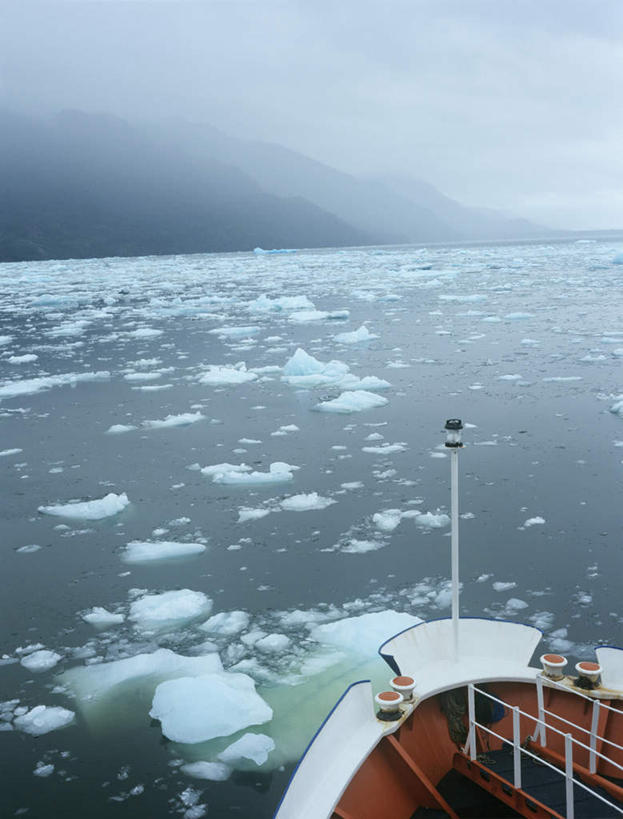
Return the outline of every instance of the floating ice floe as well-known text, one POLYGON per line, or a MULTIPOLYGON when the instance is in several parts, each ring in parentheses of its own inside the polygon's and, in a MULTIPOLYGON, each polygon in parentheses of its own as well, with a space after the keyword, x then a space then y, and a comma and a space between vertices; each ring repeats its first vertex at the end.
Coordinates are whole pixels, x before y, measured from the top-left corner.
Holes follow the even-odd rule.
POLYGON ((617 396, 617 400, 610 408, 610 412, 614 414, 618 414, 619 416, 623 417, 623 396, 617 396))
POLYGON ((388 399, 367 391, 364 390, 360 391, 350 391, 342 392, 337 398, 316 404, 316 409, 320 411, 344 414, 363 411, 384 406, 388 403, 388 399))
POLYGON ((366 446, 362 447, 362 451, 370 454, 387 455, 405 451, 407 448, 407 444, 403 442, 396 442, 398 443, 390 444, 386 443, 378 446, 366 446))
POLYGON ((381 531, 386 532, 391 532, 395 530, 400 523, 403 516, 400 509, 389 509, 382 512, 374 514, 372 520, 375 526, 381 531))
POLYGON ((69 385, 73 386, 81 382, 108 380, 111 372, 105 371, 97 372, 71 373, 49 376, 42 376, 37 378, 4 382, 0 387, 0 400, 34 394, 51 388, 69 385))
POLYGON ((516 587, 517 583, 513 581, 503 582, 505 581, 497 581, 492 584, 493 589, 497 592, 501 592, 509 590, 516 587))
POLYGON ((250 726, 266 723, 272 719, 273 711, 256 691, 253 679, 245 674, 221 672, 208 674, 198 677, 185 677, 161 683, 156 689, 150 713, 151 718, 160 720, 163 734, 171 740, 186 744, 193 744, 219 737, 228 736, 250 726))
POLYGON ((125 616, 122 614, 113 613, 102 607, 94 607, 82 614, 82 619, 86 622, 96 627, 103 628, 121 623, 125 620, 125 616))
POLYGON ((20 448, 13 448, 11 449, 7 449, 0 451, 0 457, 15 455, 20 453, 24 450, 20 448))
POLYGON ((0 335, 0 346, 4 346, 8 344, 13 340, 13 336, 11 335, 0 335))
POLYGON ((293 471, 300 468, 283 462, 275 462, 270 464, 269 471, 265 472, 242 470, 238 467, 218 472, 212 473, 212 479, 214 483, 229 485, 251 486, 287 482, 293 480, 293 471))
POLYGON ((361 325, 356 331, 342 333, 334 335, 334 340, 340 343, 347 344, 353 344, 372 340, 378 338, 378 335, 371 333, 366 325, 361 325))
POLYGON ((386 380, 371 376, 360 378, 352 374, 348 365, 340 360, 333 360, 327 363, 322 362, 305 352, 302 348, 298 348, 293 355, 286 363, 283 369, 282 380, 294 387, 306 387, 335 386, 347 390, 372 390, 385 389, 391 386, 386 380))
POLYGON ((38 360, 38 355, 34 354, 24 354, 22 355, 15 355, 11 356, 7 359, 8 363, 16 365, 17 364, 31 363, 38 360))
POLYGON ((124 374, 124 380, 134 382, 142 382, 156 380, 160 379, 162 376, 162 374, 158 372, 154 373, 138 372, 132 372, 124 374))
POLYGON ((180 769, 186 775, 194 778, 215 781, 224 781, 228 779, 232 772, 232 768, 224 763, 218 762, 197 761, 182 765, 180 769))
POLYGON ((272 738, 264 734, 246 733, 239 739, 230 745, 217 756, 221 761, 229 765, 235 766, 239 769, 241 761, 248 760, 254 762, 258 767, 265 763, 271 751, 275 749, 275 743, 272 738))
POLYGON ((247 629, 250 622, 250 616, 247 612, 239 610, 225 612, 220 612, 214 615, 199 627, 202 630, 224 636, 229 636, 238 633, 247 629))
POLYGON ((204 593, 187 589, 182 589, 155 594, 147 594, 134 601, 130 607, 129 619, 135 623, 136 628, 144 631, 149 630, 158 630, 179 624, 209 614, 213 603, 204 593))
POLYGON ((306 296, 285 296, 272 299, 264 294, 247 304, 247 310, 252 313, 256 313, 287 312, 305 310, 314 310, 316 305, 306 296))
POLYGON ((60 678, 77 699, 79 705, 85 709, 112 693, 117 693, 120 686, 133 684, 139 680, 143 687, 151 680, 151 691, 155 690, 156 685, 167 679, 183 677, 193 677, 222 671, 222 665, 218 654, 212 653, 195 657, 187 657, 176 653, 168 649, 160 648, 153 652, 140 654, 115 661, 77 667, 64 672, 60 678))
POLYGON ((139 328, 133 331, 128 331, 128 336, 137 339, 147 339, 159 337, 163 334, 162 330, 146 327, 142 327, 144 328, 139 328))
POLYGON ((271 653, 278 653, 282 652, 290 646, 291 642, 290 638, 283 634, 275 633, 271 633, 257 640, 254 644, 260 651, 271 653))
POLYGON ((386 545, 383 541, 379 541, 356 539, 354 538, 346 541, 338 547, 340 551, 349 554, 363 554, 369 552, 378 550, 382 548, 386 545))
POLYGON ((69 518, 73 519, 98 520, 117 514, 127 507, 130 502, 126 493, 119 494, 110 493, 104 497, 90 501, 79 501, 56 505, 38 507, 38 511, 44 514, 69 518))
POLYGON ((48 670, 57 665, 62 658, 60 654, 50 650, 40 649, 25 656, 20 660, 20 664, 31 671, 40 672, 48 670))
POLYGON ((245 383, 256 380, 259 376, 254 372, 247 371, 244 361, 232 366, 208 365, 208 371, 201 374, 198 379, 199 383, 212 386, 220 386, 235 385, 245 383))
POLYGON ((57 706, 53 706, 37 705, 25 714, 15 718, 14 724, 17 729, 34 736, 40 736, 50 732, 67 726, 74 721, 75 715, 73 711, 57 706))
POLYGON ((202 474, 212 477, 218 474, 234 472, 243 473, 250 472, 252 468, 244 464, 235 465, 225 462, 218 464, 211 465, 201 468, 197 464, 194 468, 199 468, 202 474))
POLYGON ((341 310, 328 311, 312 310, 305 310, 292 312, 289 317, 289 320, 294 323, 305 323, 326 320, 344 320, 349 318, 350 311, 346 309, 341 310))
POLYGON ((322 510, 335 503, 333 499, 321 496, 315 491, 310 493, 302 493, 283 499, 280 504, 281 508, 287 511, 295 511, 299 512, 303 511, 322 510))
POLYGON ((177 415, 168 415, 165 419, 159 420, 147 420, 143 422, 143 427, 150 429, 160 429, 191 425, 199 421, 204 420, 206 416, 199 412, 193 413, 185 413, 177 415))
POLYGON ((544 518, 540 516, 536 516, 526 520, 523 525, 525 527, 530 527, 536 525, 542 525, 546 522, 544 518))
POLYGON ((374 656, 382 643, 401 631, 422 622, 420 618, 407 613, 390 610, 386 610, 343 619, 328 623, 312 626, 309 633, 313 639, 321 643, 369 656, 374 656))
POLYGON ((225 326, 208 331, 210 334, 217 335, 223 339, 237 339, 244 338, 259 333, 261 329, 261 327, 254 325, 249 325, 245 326, 225 326))
POLYGON ((426 528, 442 528, 450 524, 450 519, 448 515, 440 513, 425 512, 427 513, 419 514, 414 518, 416 525, 426 528))
POLYGON ((238 514, 238 523, 243 523, 252 520, 257 520, 267 516, 271 513, 271 509, 240 507, 238 514))
POLYGON ((136 426, 132 425, 115 424, 110 426, 106 432, 106 434, 122 434, 136 429, 136 426))
POLYGON ((206 545, 199 543, 193 543, 166 541, 131 541, 122 552, 122 560, 127 563, 142 563, 196 555, 202 553, 206 550, 206 545))

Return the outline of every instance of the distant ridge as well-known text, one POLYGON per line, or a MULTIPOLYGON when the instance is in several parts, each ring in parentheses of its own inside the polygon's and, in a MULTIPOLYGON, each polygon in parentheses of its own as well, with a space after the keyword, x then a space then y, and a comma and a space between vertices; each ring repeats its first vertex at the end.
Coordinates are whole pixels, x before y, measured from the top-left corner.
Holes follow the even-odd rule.
POLYGON ((443 241, 517 239, 557 234, 522 220, 512 220, 493 212, 464 207, 427 184, 411 179, 359 179, 278 145, 232 138, 210 126, 170 120, 148 124, 131 124, 114 116, 69 110, 44 120, 0 110, 0 261, 241 251, 263 248, 325 247, 443 241))

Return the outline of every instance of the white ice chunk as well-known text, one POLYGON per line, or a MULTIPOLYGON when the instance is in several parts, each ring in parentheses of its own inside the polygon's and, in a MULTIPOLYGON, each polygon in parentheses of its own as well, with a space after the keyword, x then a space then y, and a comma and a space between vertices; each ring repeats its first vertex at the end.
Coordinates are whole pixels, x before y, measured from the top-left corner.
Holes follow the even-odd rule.
POLYGON ((387 405, 388 399, 367 391, 347 391, 342 393, 337 398, 328 401, 322 402, 315 407, 320 411, 344 414, 362 411, 387 405))
POLYGON ((266 294, 264 294, 253 301, 247 303, 247 310, 252 313, 287 312, 298 310, 311 310, 315 309, 315 305, 305 296, 284 296, 273 299, 269 298, 266 294))
POLYGON ((127 563, 140 563, 174 558, 199 554, 205 551, 206 546, 200 543, 195 543, 164 541, 131 541, 125 548, 122 553, 122 559, 127 563))
POLYGON ((344 309, 342 310, 327 311, 311 310, 303 310, 290 313, 289 321, 299 324, 325 320, 337 320, 348 319, 350 314, 349 310, 344 309))
POLYGON ((228 736, 251 725, 262 724, 272 719, 273 712, 266 702, 256 693, 254 680, 245 674, 223 672, 210 674, 194 678, 186 677, 161 683, 157 688, 152 702, 151 717, 160 720, 163 734, 173 741, 190 744, 207 741, 216 737, 228 736))
POLYGON ((281 501, 281 508, 287 511, 295 511, 299 512, 303 511, 322 510, 335 503, 333 499, 321 496, 315 491, 310 493, 304 493, 291 496, 281 501))
POLYGON ((15 727, 24 732, 34 736, 38 736, 46 734, 54 730, 65 727, 74 721, 75 715, 73 711, 57 706, 52 706, 38 705, 33 708, 27 713, 15 718, 14 723, 15 727))
POLYGON ((140 339, 146 339, 158 337, 162 335, 164 331, 152 328, 144 327, 129 332, 128 335, 133 338, 140 339))
POLYGON ((248 371, 244 363, 240 363, 234 367, 230 366, 209 365, 207 372, 202 373, 199 377, 199 383, 212 386, 220 386, 235 385, 253 381, 259 377, 256 373, 248 371))
POLYGON ((407 450, 407 444, 403 442, 398 442, 393 444, 384 444, 377 446, 366 446, 362 447, 362 451, 370 454, 387 455, 407 450))
POLYGON ((122 434, 136 429, 136 426, 132 425, 115 424, 110 426, 106 432, 108 434, 122 434))
POLYGON ((134 601, 130 607, 129 619, 133 621, 139 629, 146 630, 180 624, 186 621, 208 614, 213 603, 204 593, 187 589, 182 589, 155 594, 148 594, 134 601))
POLYGON ((258 326, 252 325, 254 326, 225 326, 211 330, 209 332, 225 339, 232 338, 230 339, 244 338, 260 332, 261 328, 258 326))
POLYGON ((212 633, 228 636, 238 633, 247 629, 250 622, 250 616, 247 612, 239 610, 225 612, 220 612, 214 615, 201 625, 199 629, 212 633))
POLYGON ((95 500, 48 506, 39 506, 38 511, 44 514, 69 518, 73 519, 98 520, 117 514, 127 507, 130 503, 126 493, 119 494, 110 493, 104 497, 95 500))
POLYGON ((536 525, 542 525, 546 522, 544 518, 540 516, 538 516, 531 518, 527 519, 524 523, 524 527, 530 527, 536 525))
POLYGON ((228 779, 232 771, 231 767, 223 763, 217 762, 198 761, 190 763, 181 766, 180 770, 186 775, 194 778, 215 781, 224 781, 228 779))
POLYGON ((36 393, 56 387, 68 385, 74 385, 80 382, 107 380, 111 377, 109 371, 99 371, 98 372, 68 373, 23 380, 6 381, 0 387, 0 400, 4 399, 36 394, 36 393))
POLYGON ((113 613, 102 607, 94 607, 82 614, 82 619, 86 622, 96 627, 104 628, 108 626, 116 625, 122 623, 125 619, 125 615, 113 613))
POLYGON ((372 519, 374 524, 380 531, 387 532, 392 532, 399 524, 402 518, 402 512, 398 509, 390 509, 383 512, 377 513, 374 514, 372 519))
POLYGON ((62 659, 61 655, 53 651, 42 649, 31 653, 23 657, 20 661, 21 665, 31 671, 38 672, 49 670, 55 666, 62 659))
POLYGON ((283 462, 275 462, 270 464, 269 471, 265 472, 254 471, 252 472, 244 472, 237 469, 214 473, 212 478, 214 483, 229 485, 239 485, 243 486, 268 484, 286 482, 293 480, 293 471, 300 468, 283 462))
POLYGON ((11 356, 7 359, 8 363, 15 364, 31 363, 38 360, 38 355, 34 354, 25 354, 21 355, 15 355, 11 356))
POLYGON ((230 745, 218 755, 218 758, 228 765, 234 766, 242 760, 246 759, 252 761, 258 766, 264 764, 268 757, 269 753, 275 749, 275 743, 272 738, 264 734, 246 733, 239 739, 230 745))
POLYGON ((385 543, 381 541, 377 541, 357 539, 351 539, 339 547, 341 551, 348 554, 363 554, 369 552, 378 550, 384 547, 385 543))
POLYGON ((407 613, 389 610, 379 612, 369 613, 332 622, 313 626, 310 633, 313 639, 321 643, 352 651, 367 656, 375 655, 380 645, 385 641, 404 629, 422 622, 420 618, 407 613))
POLYGON ((24 450, 20 448, 10 448, 12 449, 7 449, 0 451, 0 457, 15 455, 20 453, 24 450))
POLYGON ((251 472, 251 467, 244 464, 234 465, 235 464, 224 463, 216 464, 204 467, 200 469, 201 473, 208 476, 213 477, 218 474, 235 472, 240 473, 251 472))
POLYGON ((430 528, 442 528, 449 525, 450 519, 448 515, 441 513, 426 512, 415 517, 415 523, 419 526, 430 528))
POLYGON ((516 582, 510 581, 506 582, 502 581, 497 581, 492 584, 493 589, 497 592, 501 592, 509 590, 516 587, 516 582))
POLYGON ((193 413, 185 413, 177 415, 168 415, 164 420, 147 420, 143 422, 143 427, 150 429, 159 429, 190 425, 205 419, 206 416, 199 412, 193 413))
POLYGON ((378 338, 378 335, 371 333, 365 325, 361 325, 356 331, 342 333, 334 335, 334 340, 340 343, 351 344, 367 341, 378 338))
POLYGON ((290 646, 291 640, 285 634, 271 633, 260 639, 255 644, 255 646, 262 651, 272 653, 282 652, 290 646))
POLYGON ((238 512, 238 523, 243 523, 248 521, 261 519, 269 515, 271 511, 270 509, 256 508, 241 507, 238 512))

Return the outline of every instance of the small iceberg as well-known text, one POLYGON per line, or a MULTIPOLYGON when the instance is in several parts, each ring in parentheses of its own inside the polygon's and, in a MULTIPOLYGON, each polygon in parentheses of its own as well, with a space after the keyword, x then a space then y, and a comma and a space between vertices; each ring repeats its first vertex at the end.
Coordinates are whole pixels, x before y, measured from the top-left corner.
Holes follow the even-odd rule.
POLYGON ((347 391, 340 394, 337 398, 327 401, 319 403, 315 408, 320 411, 345 414, 364 411, 370 409, 388 405, 388 399, 371 392, 363 390, 361 391, 347 391))
POLYGON ((253 471, 254 472, 242 471, 237 468, 213 474, 213 482, 218 484, 248 486, 288 482, 293 480, 293 471, 300 468, 283 462, 275 462, 270 464, 269 471, 265 472, 253 471))
POLYGON ((110 493, 103 498, 90 501, 79 501, 56 505, 38 507, 38 511, 43 514, 74 519, 93 520, 99 520, 117 514, 127 507, 130 502, 125 492, 120 495, 110 493))
POLYGON ((143 563, 177 558, 200 554, 206 550, 206 546, 200 543, 192 543, 165 541, 131 541, 122 552, 122 560, 127 563, 143 563))
POLYGON ((347 344, 353 344, 372 340, 378 338, 379 336, 370 332, 365 325, 361 325, 356 331, 341 333, 334 336, 334 340, 340 343, 347 344))

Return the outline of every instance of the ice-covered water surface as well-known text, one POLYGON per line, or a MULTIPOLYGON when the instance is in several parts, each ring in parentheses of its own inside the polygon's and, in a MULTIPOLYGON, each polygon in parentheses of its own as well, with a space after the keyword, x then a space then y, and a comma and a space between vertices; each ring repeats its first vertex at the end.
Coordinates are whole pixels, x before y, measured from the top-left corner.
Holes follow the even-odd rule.
POLYGON ((378 249, 27 263, 0 266, 0 488, 3 499, 3 655, 0 661, 0 737, 8 771, 0 802, 4 816, 23 809, 39 816, 53 798, 60 814, 75 815, 85 803, 96 816, 114 816, 127 802, 137 818, 205 809, 214 816, 270 816, 299 753, 347 682, 371 675, 380 686, 389 674, 373 653, 376 643, 420 618, 444 616, 449 610, 448 461, 442 448, 444 418, 458 416, 468 422, 461 468, 463 612, 530 621, 545 631, 546 647, 583 658, 598 640, 623 645, 618 576, 623 424, 623 323, 616 297, 623 281, 617 243, 378 249))

